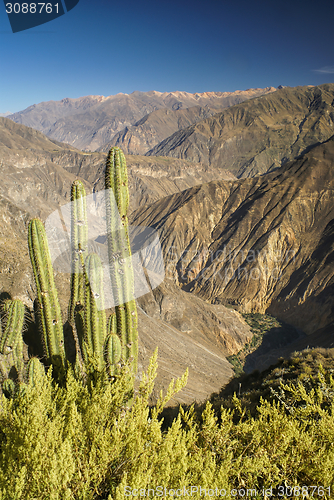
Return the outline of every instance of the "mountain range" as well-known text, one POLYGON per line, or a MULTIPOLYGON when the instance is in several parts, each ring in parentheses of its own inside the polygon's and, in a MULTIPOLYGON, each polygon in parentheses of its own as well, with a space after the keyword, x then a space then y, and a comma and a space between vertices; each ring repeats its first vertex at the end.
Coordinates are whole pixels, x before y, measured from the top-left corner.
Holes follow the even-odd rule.
MULTIPOLYGON (((51 101, 35 104, 20 112, 10 115, 10 119, 18 123, 37 129, 51 138, 81 149, 94 151, 111 141, 117 133, 135 124, 149 114, 158 110, 163 109, 172 111, 168 117, 168 127, 165 132, 157 127, 154 132, 157 142, 152 142, 152 137, 148 140, 150 149, 156 144, 181 127, 199 120, 204 114, 208 116, 224 108, 243 101, 276 90, 271 87, 263 89, 249 89, 245 91, 227 92, 209 92, 192 94, 185 92, 140 92, 136 91, 130 94, 120 94, 108 96, 87 96, 75 99, 66 98, 60 101, 51 101), (183 110, 194 107, 196 109, 183 113, 176 113, 174 118, 174 111, 183 110)), ((125 152, 143 154, 137 149, 128 149, 124 147, 125 152)), ((159 113, 154 119, 154 128, 159 121, 159 113)), ((150 135, 146 125, 146 136, 150 135)))

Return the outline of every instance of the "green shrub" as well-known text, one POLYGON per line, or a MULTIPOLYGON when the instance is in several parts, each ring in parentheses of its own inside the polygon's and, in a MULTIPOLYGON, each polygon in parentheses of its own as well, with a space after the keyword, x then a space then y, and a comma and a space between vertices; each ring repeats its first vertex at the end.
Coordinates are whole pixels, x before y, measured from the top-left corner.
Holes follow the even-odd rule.
MULTIPOLYGON (((286 487, 334 486, 334 428, 333 381, 329 373, 323 370, 312 382, 313 390, 303 384, 282 386, 282 393, 273 401, 261 400, 255 417, 248 414, 240 399, 234 396, 231 409, 221 407, 218 416, 211 403, 207 403, 199 415, 192 407, 186 410, 180 408, 177 416, 166 430, 162 431, 162 420, 158 417, 172 395, 186 384, 186 375, 170 387, 166 396, 162 396, 155 407, 149 407, 148 402, 153 388, 156 367, 156 352, 130 407, 127 403, 128 377, 126 371, 113 382, 102 372, 94 384, 83 384, 68 369, 65 386, 57 386, 50 373, 29 385, 12 400, 2 396, 0 414, 0 500, 66 499, 95 500, 124 499, 124 493, 134 489, 158 490, 159 486, 169 489, 189 488, 195 486, 210 489, 226 490, 225 498, 235 498, 230 493, 233 488, 257 489, 252 498, 264 498, 263 489, 286 487)), ((325 489, 323 494, 314 497, 330 498, 325 489)), ((191 497, 201 498, 198 491, 191 497)))

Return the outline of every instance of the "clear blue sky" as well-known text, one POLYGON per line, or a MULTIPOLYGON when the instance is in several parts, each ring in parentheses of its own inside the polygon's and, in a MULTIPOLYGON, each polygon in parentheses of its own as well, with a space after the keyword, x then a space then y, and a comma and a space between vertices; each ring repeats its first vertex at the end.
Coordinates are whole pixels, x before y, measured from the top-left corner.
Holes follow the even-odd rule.
POLYGON ((30 105, 43 101, 88 95, 111 95, 119 92, 130 93, 135 90, 146 91, 150 90, 167 91, 179 90, 191 92, 242 90, 248 88, 284 85, 291 86, 334 82, 334 1, 268 0, 264 1, 202 0, 187 1, 161 0, 80 0, 79 4, 65 15, 39 27, 13 34, 2 1, 0 5, 0 112, 23 110, 30 105))

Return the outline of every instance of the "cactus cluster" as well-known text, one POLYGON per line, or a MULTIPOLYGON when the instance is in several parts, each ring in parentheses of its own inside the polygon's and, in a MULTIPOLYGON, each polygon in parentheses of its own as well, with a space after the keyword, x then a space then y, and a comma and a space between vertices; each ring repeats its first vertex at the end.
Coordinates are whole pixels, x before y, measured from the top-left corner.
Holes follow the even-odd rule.
MULTIPOLYGON (((75 365, 80 367, 82 372, 106 371, 110 377, 116 376, 120 367, 126 364, 131 364, 132 375, 136 372, 138 351, 137 314, 133 292, 134 282, 128 230, 127 214, 129 197, 125 157, 119 148, 112 148, 107 159, 105 180, 106 194, 106 217, 108 240, 109 267, 113 293, 115 300, 115 310, 107 320, 104 304, 103 275, 103 267, 100 257, 95 253, 88 253, 88 226, 85 188, 82 182, 76 179, 71 188, 71 291, 68 309, 68 323, 75 339, 77 355, 75 365), (121 228, 117 223, 121 219, 121 228)), ((35 321, 41 334, 44 352, 43 365, 37 357, 23 361, 23 343, 22 332, 24 321, 24 304, 18 300, 8 300, 3 303, 2 316, 5 325, 0 324, 0 371, 3 392, 13 397, 16 381, 24 382, 35 385, 45 373, 45 366, 52 365, 54 373, 60 380, 69 366, 64 339, 64 328, 45 229, 41 220, 35 218, 29 222, 28 233, 29 252, 37 290, 35 321)))

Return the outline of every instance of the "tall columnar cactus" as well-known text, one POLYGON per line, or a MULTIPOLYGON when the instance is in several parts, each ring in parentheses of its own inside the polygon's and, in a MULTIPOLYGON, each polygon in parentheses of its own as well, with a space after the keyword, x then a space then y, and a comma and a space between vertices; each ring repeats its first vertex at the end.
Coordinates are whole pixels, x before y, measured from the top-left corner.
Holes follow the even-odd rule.
POLYGON ((115 312, 111 314, 108 319, 107 332, 109 334, 117 334, 117 323, 116 314, 115 312))
POLYGON ((110 272, 114 296, 116 305, 115 309, 117 326, 117 333, 122 342, 122 358, 124 362, 131 359, 134 373, 137 369, 138 347, 137 314, 136 304, 134 298, 134 278, 131 257, 131 251, 129 238, 127 213, 129 204, 129 194, 126 161, 121 148, 114 147, 109 152, 106 164, 105 180, 106 196, 106 211, 110 272))
MULTIPOLYGON (((106 214, 108 238, 109 266, 116 305, 115 312, 110 317, 107 326, 103 289, 103 270, 100 258, 95 254, 88 255, 88 228, 85 190, 82 182, 78 180, 73 183, 71 191, 72 210, 71 215, 71 295, 68 313, 70 324, 81 332, 80 344, 84 360, 94 360, 94 368, 100 371, 106 368, 110 376, 117 374, 117 367, 128 361, 132 362, 133 374, 137 368, 138 347, 137 312, 134 297, 134 279, 128 230, 127 214, 129 199, 126 163, 122 151, 118 148, 112 148, 108 156, 106 168, 106 214)), ((62 318, 45 229, 41 220, 35 218, 29 222, 28 233, 29 253, 37 289, 36 314, 39 320, 47 362, 53 365, 57 374, 63 375, 66 364, 62 318)), ((0 384, 5 381, 5 389, 9 393, 13 392, 15 383, 28 379, 28 383, 34 385, 37 379, 44 375, 44 367, 37 358, 32 358, 26 368, 24 363, 22 330, 24 319, 24 305, 18 300, 8 300, 3 305, 5 323, 0 321, 0 384)))
POLYGON ((11 399, 14 398, 16 390, 16 386, 14 381, 11 379, 5 379, 2 385, 2 389, 6 397, 11 399))
POLYGON ((69 306, 68 316, 70 324, 74 324, 75 318, 75 309, 77 305, 84 303, 84 286, 80 255, 83 254, 85 257, 87 253, 88 235, 87 210, 86 205, 86 194, 84 186, 82 182, 77 180, 72 184, 71 191, 71 292, 69 306))
POLYGON ((20 300, 16 299, 13 300, 9 299, 3 303, 4 319, 4 324, 1 329, 0 344, 1 348, 0 361, 0 380, 3 381, 9 378, 13 378, 15 380, 22 380, 24 377, 23 372, 24 368, 23 349, 23 340, 22 335, 25 310, 24 305, 20 300))
POLYGON ((28 240, 29 250, 37 291, 37 297, 43 340, 47 358, 56 367, 60 368, 64 366, 65 355, 62 319, 60 306, 54 280, 52 264, 44 226, 41 220, 37 219, 32 219, 29 224, 28 231, 28 240))

